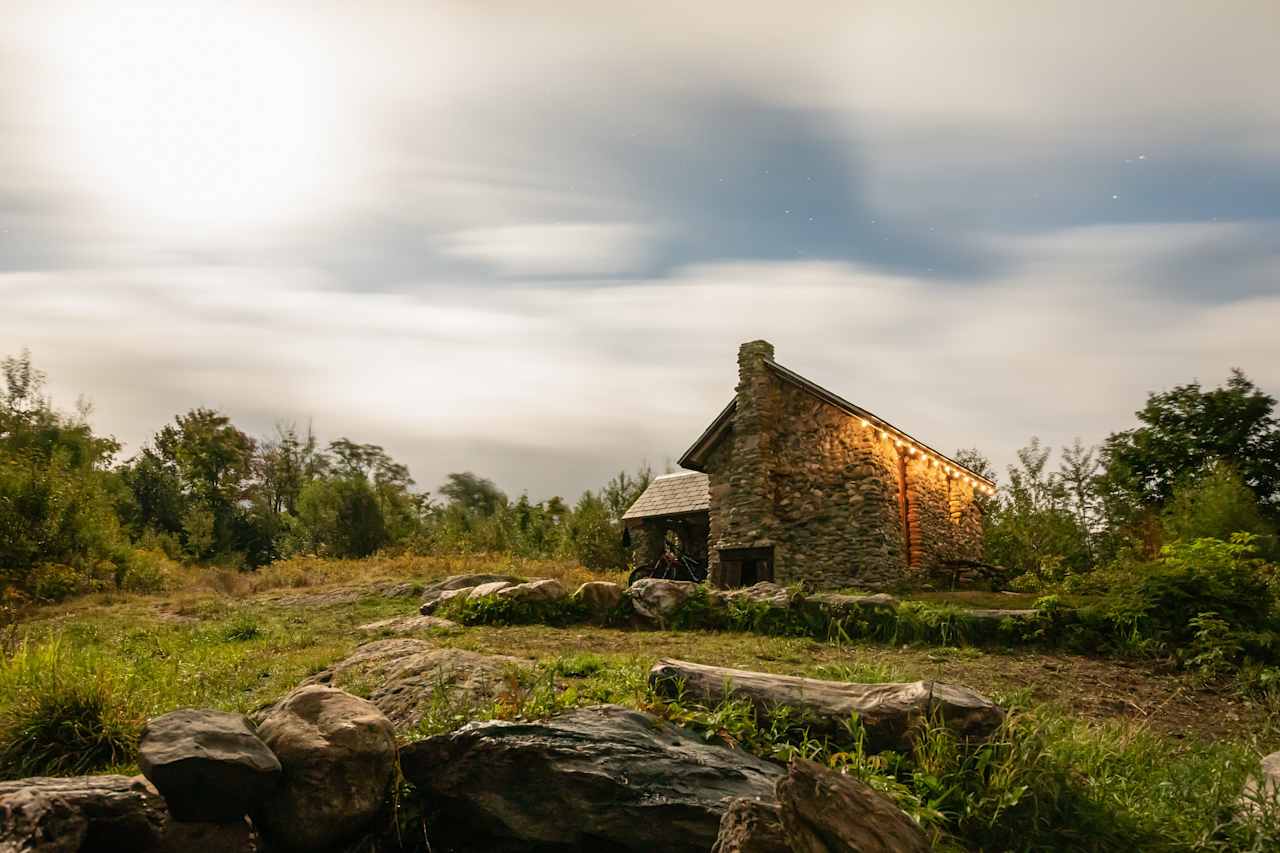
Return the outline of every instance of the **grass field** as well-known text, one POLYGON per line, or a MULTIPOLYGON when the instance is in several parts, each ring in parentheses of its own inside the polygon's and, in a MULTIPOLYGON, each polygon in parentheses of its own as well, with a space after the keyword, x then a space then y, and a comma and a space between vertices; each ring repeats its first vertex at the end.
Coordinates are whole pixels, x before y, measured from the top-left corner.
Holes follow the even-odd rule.
MULTIPOLYGON (((735 709, 666 709, 662 712, 778 758, 799 749, 873 778, 953 847, 976 849, 1263 849, 1276 838, 1266 823, 1235 821, 1232 803, 1259 755, 1280 747, 1278 705, 1145 663, 1112 661, 1072 655, 970 648, 826 643, 808 639, 706 631, 641 631, 582 626, 532 626, 466 628, 420 634, 431 643, 528 658, 545 677, 520 702, 485 710, 485 715, 533 714, 601 700, 654 708, 643 674, 660 657, 849 681, 940 679, 972 687, 1015 709, 1005 743, 979 768, 953 748, 887 762, 883 756, 861 756, 840 745, 807 743, 803 732, 759 732, 735 709)), ((468 570, 562 577, 568 584, 599 577, 571 564, 482 559, 401 558, 360 561, 288 561, 251 576, 197 571, 183 588, 157 596, 102 594, 34 611, 8 629, 0 672, 0 771, 6 776, 133 769, 136 734, 147 717, 191 705, 249 712, 269 702, 370 638, 358 625, 416 611, 417 597, 402 586, 468 570)))

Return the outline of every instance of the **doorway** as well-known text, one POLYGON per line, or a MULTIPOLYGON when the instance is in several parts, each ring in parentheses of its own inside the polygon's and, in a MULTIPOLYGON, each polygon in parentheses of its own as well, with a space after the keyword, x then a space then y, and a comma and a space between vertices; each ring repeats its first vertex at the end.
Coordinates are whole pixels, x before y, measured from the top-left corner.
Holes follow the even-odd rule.
POLYGON ((720 549, 719 553, 722 579, 726 587, 747 587, 762 582, 774 580, 774 546, 769 547, 720 549))

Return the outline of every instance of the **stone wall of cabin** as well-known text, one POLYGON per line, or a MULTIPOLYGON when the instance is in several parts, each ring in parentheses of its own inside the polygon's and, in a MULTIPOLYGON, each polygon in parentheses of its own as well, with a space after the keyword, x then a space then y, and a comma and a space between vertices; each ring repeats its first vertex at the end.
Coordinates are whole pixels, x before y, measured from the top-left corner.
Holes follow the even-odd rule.
POLYGON ((745 343, 739 355, 740 376, 732 431, 720 440, 703 465, 710 478, 711 500, 709 541, 713 583, 721 581, 715 549, 773 546, 775 580, 785 584, 803 581, 819 588, 859 587, 884 588, 922 580, 917 576, 944 560, 981 558, 981 522, 971 485, 947 476, 944 469, 896 445, 893 437, 824 402, 772 372, 762 361, 774 352, 766 342, 745 343))

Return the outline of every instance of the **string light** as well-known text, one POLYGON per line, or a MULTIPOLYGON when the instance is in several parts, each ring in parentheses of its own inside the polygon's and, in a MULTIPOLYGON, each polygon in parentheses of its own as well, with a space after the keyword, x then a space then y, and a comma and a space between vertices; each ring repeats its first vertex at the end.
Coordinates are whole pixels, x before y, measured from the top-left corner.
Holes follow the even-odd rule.
MULTIPOLYGON (((900 450, 905 446, 910 456, 921 455, 927 459, 930 467, 937 467, 941 470, 946 472, 948 478, 962 480, 969 484, 975 491, 991 495, 996 494, 996 489, 981 479, 969 476, 966 471, 962 471, 931 451, 918 447, 909 440, 893 436, 894 446, 900 450)), ((858 419, 864 428, 877 430, 880 440, 884 440, 890 437, 889 433, 884 427, 879 427, 867 418, 863 417, 858 419)))

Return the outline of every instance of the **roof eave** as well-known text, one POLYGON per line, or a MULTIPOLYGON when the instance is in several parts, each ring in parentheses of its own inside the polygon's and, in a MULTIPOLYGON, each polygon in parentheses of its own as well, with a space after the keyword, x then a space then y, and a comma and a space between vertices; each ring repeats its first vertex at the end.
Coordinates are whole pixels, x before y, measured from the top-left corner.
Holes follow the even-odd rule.
POLYGON ((679 459, 678 463, 681 467, 705 473, 701 456, 714 445, 731 422, 736 403, 736 398, 730 401, 698 438, 679 459))

